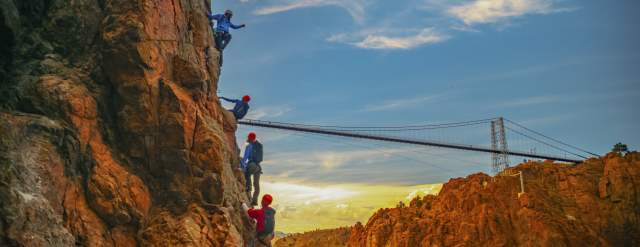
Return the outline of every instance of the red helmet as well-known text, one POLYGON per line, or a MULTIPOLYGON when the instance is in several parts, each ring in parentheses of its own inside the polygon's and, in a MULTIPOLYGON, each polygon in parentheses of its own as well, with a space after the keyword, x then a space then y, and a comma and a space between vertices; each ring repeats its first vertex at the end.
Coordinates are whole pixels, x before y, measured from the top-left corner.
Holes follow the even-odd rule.
POLYGON ((262 199, 261 204, 263 206, 268 206, 272 203, 273 199, 271 195, 269 194, 265 194, 262 199))
POLYGON ((247 102, 249 102, 251 99, 252 98, 248 95, 246 95, 242 97, 242 101, 247 102))
POLYGON ((254 141, 256 138, 256 134, 254 132, 250 132, 248 135, 247 139, 250 141, 254 141))

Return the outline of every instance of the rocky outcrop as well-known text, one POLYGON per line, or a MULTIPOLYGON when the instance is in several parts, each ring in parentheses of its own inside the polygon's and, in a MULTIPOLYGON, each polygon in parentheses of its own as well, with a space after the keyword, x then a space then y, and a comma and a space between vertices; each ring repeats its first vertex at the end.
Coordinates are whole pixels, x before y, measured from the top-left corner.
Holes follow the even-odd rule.
POLYGON ((366 225, 358 224, 353 227, 348 246, 531 246, 640 246, 640 167, 640 153, 634 152, 621 157, 612 153, 601 159, 590 159, 578 165, 556 164, 549 161, 541 162, 529 162, 510 169, 509 173, 514 174, 521 171, 524 175, 524 193, 519 196, 520 182, 518 176, 505 176, 491 177, 484 174, 476 174, 463 178, 450 179, 437 196, 430 195, 412 200, 409 206, 380 210, 371 217, 366 225))
POLYGON ((224 132, 225 116, 215 94, 219 77, 218 56, 205 13, 209 0, 48 0, 34 1, 0 0, 0 245, 23 246, 241 246, 252 239, 252 228, 237 205, 247 200, 243 187, 243 177, 236 171, 237 157, 234 134, 224 132))
POLYGON ((343 227, 343 228, 320 230, 317 230, 303 233, 295 234, 290 234, 283 238, 277 240, 274 245, 276 247, 304 247, 311 246, 334 247, 338 247, 345 246, 350 237, 351 229, 350 227, 343 227))

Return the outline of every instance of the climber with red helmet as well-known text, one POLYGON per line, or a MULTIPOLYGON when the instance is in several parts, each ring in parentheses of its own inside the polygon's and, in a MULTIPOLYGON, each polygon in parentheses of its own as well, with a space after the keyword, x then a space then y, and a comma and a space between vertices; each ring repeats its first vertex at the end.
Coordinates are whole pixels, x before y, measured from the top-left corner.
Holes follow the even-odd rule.
POLYGON ((242 205, 243 209, 247 212, 248 216, 256 221, 256 236, 259 242, 267 246, 271 246, 271 241, 274 237, 275 223, 275 216, 276 212, 273 208, 269 207, 273 200, 272 196, 268 194, 265 194, 262 199, 261 204, 261 209, 248 208, 244 202, 242 205))
POLYGON ((248 103, 251 99, 250 95, 246 95, 241 98, 243 99, 232 99, 226 98, 221 96, 220 99, 222 99, 228 102, 233 103, 235 104, 234 108, 229 111, 233 113, 237 121, 243 118, 247 113, 249 109, 250 108, 248 103))
POLYGON ((252 132, 247 135, 247 144, 245 148, 243 157, 240 161, 240 169, 244 172, 245 178, 246 191, 249 198, 251 198, 251 205, 257 205, 257 200, 259 196, 260 191, 260 187, 259 183, 262 172, 262 168, 260 164, 263 159, 263 149, 262 145, 256 138, 256 134, 252 132), (252 187, 252 183, 253 185, 253 194, 251 193, 252 187), (253 177, 253 184, 252 182, 252 176, 253 177))
MULTIPOLYGON (((216 26, 214 30, 214 35, 216 46, 216 48, 220 51, 224 50, 229 43, 232 37, 229 32, 229 28, 238 29, 242 28, 246 26, 245 24, 238 25, 234 25, 231 21, 233 14, 232 10, 226 10, 223 14, 219 14, 213 15, 207 12, 207 16, 210 21, 216 20, 216 26)), ((213 22, 210 23, 213 29, 213 22)))

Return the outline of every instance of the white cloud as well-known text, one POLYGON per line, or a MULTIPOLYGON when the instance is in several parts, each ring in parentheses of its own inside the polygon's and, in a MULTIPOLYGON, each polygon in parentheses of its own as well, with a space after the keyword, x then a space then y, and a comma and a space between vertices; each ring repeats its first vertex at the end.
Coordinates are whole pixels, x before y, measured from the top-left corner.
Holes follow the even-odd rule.
POLYGON ((254 13, 258 15, 267 15, 299 9, 304 8, 334 6, 340 7, 346 10, 352 17, 355 21, 359 22, 363 22, 365 18, 365 0, 278 0, 275 4, 255 10, 254 13))
POLYGON ((446 40, 448 37, 444 35, 440 34, 436 32, 431 28, 426 28, 417 33, 413 35, 400 37, 393 37, 381 35, 369 35, 361 41, 353 44, 356 46, 361 48, 370 49, 411 49, 422 45, 429 44, 438 43, 446 40))
POLYGON ((335 34, 326 39, 329 42, 349 44, 359 48, 368 49, 388 50, 411 49, 424 45, 442 42, 448 39, 448 36, 438 32, 434 28, 412 29, 386 28, 371 28, 352 33, 343 33, 335 34))
POLYGON ((265 117, 270 118, 274 118, 282 116, 287 113, 292 111, 293 109, 292 107, 285 105, 281 105, 283 106, 272 106, 258 107, 254 109, 252 107, 249 111, 249 112, 246 117, 248 119, 252 119, 257 120, 265 118, 265 117))
POLYGON ((426 102, 433 101, 443 96, 440 95, 432 95, 430 96, 422 96, 413 98, 401 99, 391 100, 385 101, 379 104, 368 105, 364 109, 364 111, 369 112, 383 111, 414 107, 426 102))
POLYGON ((427 185, 423 187, 412 190, 405 198, 405 200, 411 200, 417 196, 422 196, 431 194, 432 195, 438 194, 440 188, 441 187, 436 184, 432 184, 434 185, 427 185))
POLYGON ((570 10, 555 8, 553 0, 476 0, 460 5, 450 7, 445 11, 453 17, 462 21, 468 25, 488 23, 493 23, 510 18, 517 17, 529 14, 547 14, 556 12, 570 10))
POLYGON ((358 24, 363 28, 352 32, 334 34, 325 40, 329 42, 348 44, 361 49, 384 50, 404 50, 413 49, 425 45, 443 42, 451 38, 451 34, 458 32, 480 32, 470 26, 477 24, 496 23, 497 30, 514 25, 507 20, 533 14, 548 14, 575 10, 577 8, 570 8, 558 6, 559 0, 462 0, 458 1, 436 0, 422 0, 424 4, 416 6, 414 2, 392 16, 381 15, 376 21, 367 20, 368 8, 371 2, 370 0, 270 0, 268 5, 255 10, 253 14, 262 15, 267 15, 307 8, 334 6, 346 10, 358 24), (400 22, 397 20, 419 20, 400 22))

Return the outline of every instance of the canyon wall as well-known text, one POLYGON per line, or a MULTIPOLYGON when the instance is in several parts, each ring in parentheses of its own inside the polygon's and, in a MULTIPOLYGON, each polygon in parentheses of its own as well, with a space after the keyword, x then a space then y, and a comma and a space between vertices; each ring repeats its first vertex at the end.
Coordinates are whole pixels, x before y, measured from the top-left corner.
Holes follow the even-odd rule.
POLYGON ((371 217, 366 225, 358 224, 354 226, 347 246, 383 246, 387 247, 410 246, 640 246, 640 153, 634 152, 621 157, 612 153, 601 159, 590 159, 578 165, 560 164, 549 161, 524 163, 507 171, 513 174, 523 172, 525 194, 517 195, 521 190, 519 176, 507 176, 491 177, 484 174, 476 174, 463 178, 450 179, 437 196, 430 195, 412 200, 408 206, 400 208, 381 209, 371 217))
POLYGON ((240 203, 247 200, 243 187, 243 177, 235 168, 238 162, 234 133, 224 131, 225 116, 215 93, 219 77, 218 52, 213 46, 212 33, 205 15, 209 0, 42 0, 38 1, 0 0, 0 246, 242 246, 252 239, 252 227, 239 208, 240 203))

